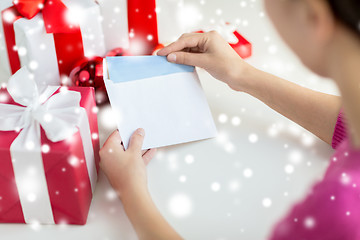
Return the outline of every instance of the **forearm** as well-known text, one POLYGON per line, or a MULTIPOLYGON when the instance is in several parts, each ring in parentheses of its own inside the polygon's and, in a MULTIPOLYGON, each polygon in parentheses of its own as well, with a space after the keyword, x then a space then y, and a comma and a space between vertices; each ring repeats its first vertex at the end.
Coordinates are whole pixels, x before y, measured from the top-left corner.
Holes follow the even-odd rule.
POLYGON ((337 96, 322 93, 308 89, 265 72, 258 70, 251 69, 248 73, 247 76, 246 86, 244 86, 244 91, 249 94, 257 98, 273 109, 311 132, 327 143, 331 144, 336 121, 341 107, 341 98, 337 96))
POLYGON ((125 211, 138 235, 139 239, 144 240, 158 240, 165 239, 163 240, 171 239, 173 240, 182 239, 179 234, 175 231, 163 217, 155 205, 147 189, 141 189, 133 189, 124 194, 121 198, 125 211))

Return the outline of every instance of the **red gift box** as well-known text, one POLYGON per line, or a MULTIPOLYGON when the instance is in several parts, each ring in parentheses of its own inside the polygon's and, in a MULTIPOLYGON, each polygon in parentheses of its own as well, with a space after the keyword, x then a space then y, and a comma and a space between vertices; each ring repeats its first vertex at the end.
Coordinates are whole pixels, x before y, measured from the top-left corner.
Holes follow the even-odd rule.
MULTIPOLYGON (((17 129, 13 131, 0 131, 0 223, 29 223, 33 222, 51 224, 85 224, 86 222, 99 168, 99 141, 98 136, 97 113, 93 88, 75 87, 66 88, 62 87, 51 87, 53 92, 44 104, 52 98, 58 98, 61 94, 71 93, 71 95, 80 95, 79 107, 74 109, 82 109, 80 117, 76 132, 67 139, 55 142, 49 139, 49 135, 40 123, 39 140, 41 144, 41 152, 36 153, 36 150, 31 150, 32 146, 28 146, 28 141, 23 144, 21 149, 14 150, 12 146, 24 129, 17 129), (21 168, 27 166, 19 166, 22 162, 16 156, 28 156, 24 159, 24 164, 30 164, 37 153, 42 158, 38 163, 42 168, 30 165, 26 170, 27 178, 22 175, 21 168), (46 177, 45 187, 42 185, 30 184, 32 180, 29 176, 37 177, 42 174, 46 177), (39 211, 41 216, 43 211, 48 211, 48 217, 38 219, 39 211), (36 192, 45 192, 45 200, 41 199, 41 195, 36 192), (38 204, 45 201, 48 197, 49 204, 38 204), (45 188, 40 190, 41 186, 45 188)), ((0 89, 0 129, 4 130, 5 121, 12 119, 4 117, 4 107, 23 107, 15 101, 18 97, 9 95, 10 90, 0 89)), ((57 101, 53 100, 51 105, 54 111, 61 111, 63 116, 67 115, 66 110, 72 103, 66 101, 66 97, 63 111, 57 101)), ((58 132, 62 134, 62 128, 58 132)), ((9 89, 11 84, 9 80, 9 89)))
POLYGON ((10 76, 23 66, 29 67, 35 75, 37 80, 42 80, 37 84, 46 85, 59 85, 65 76, 69 75, 76 62, 86 57, 90 57, 98 55, 102 56, 106 53, 103 33, 100 20, 100 7, 92 0, 73 0, 69 1, 55 0, 48 1, 46 0, 1 0, 5 2, 0 7, 0 25, 3 30, 0 34, 2 39, 1 43, 5 44, 6 50, 0 51, 0 81, 5 82, 10 76))

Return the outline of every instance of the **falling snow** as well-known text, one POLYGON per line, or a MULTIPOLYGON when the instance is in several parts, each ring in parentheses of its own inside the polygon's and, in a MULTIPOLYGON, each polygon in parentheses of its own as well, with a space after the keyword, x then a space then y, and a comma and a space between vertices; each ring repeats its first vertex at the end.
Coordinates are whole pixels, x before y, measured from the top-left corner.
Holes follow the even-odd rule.
POLYGON ((264 198, 262 202, 262 205, 266 208, 267 208, 271 207, 272 203, 272 200, 269 198, 264 198))
MULTIPOLYGON (((205 214, 204 208, 207 207, 206 216, 211 212, 211 220, 223 215, 240 225, 236 229, 238 236, 245 236, 254 225, 240 223, 239 219, 246 220, 246 215, 240 216, 249 209, 266 211, 268 215, 280 203, 289 206, 291 197, 297 194, 294 179, 305 178, 303 169, 304 165, 311 176, 318 175, 320 153, 309 154, 319 143, 316 137, 292 123, 285 122, 282 118, 266 112, 265 108, 252 103, 253 99, 242 94, 233 97, 228 89, 224 90, 211 82, 199 69, 200 78, 206 80, 203 84, 218 127, 218 135, 215 139, 168 149, 159 149, 156 160, 149 164, 149 181, 155 197, 159 202, 164 214, 175 223, 180 219, 190 219, 197 214, 205 214), (283 187, 276 196, 266 192, 273 180, 283 187), (205 193, 211 194, 216 200, 201 197, 205 193), (265 117, 254 118, 258 111, 265 117), (162 186, 172 186, 163 190, 162 186)), ((295 60, 287 57, 287 49, 274 33, 268 29, 268 20, 259 0, 237 0, 232 7, 235 14, 225 5, 215 4, 208 0, 186 1, 176 1, 172 0, 168 3, 175 6, 173 11, 162 5, 155 7, 160 20, 161 14, 171 14, 171 21, 166 23, 171 34, 162 43, 167 44, 174 40, 184 32, 190 32, 200 30, 215 29, 221 33, 226 40, 233 40, 232 30, 238 30, 251 40, 256 50, 255 54, 261 53, 261 57, 251 59, 258 67, 291 79, 295 75, 306 80, 305 85, 315 88, 323 86, 331 92, 331 86, 323 85, 317 77, 304 75, 302 68, 295 60), (266 27, 257 29, 260 20, 266 27), (232 24, 226 25, 226 21, 232 24)), ((90 138, 102 141, 117 127, 115 119, 123 117, 108 105, 91 109, 92 114, 98 114, 100 134, 92 133, 90 138)), ((119 202, 117 193, 107 185, 102 191, 102 197, 107 203, 100 203, 99 199, 92 204, 102 205, 101 211, 94 209, 89 216, 94 221, 104 212, 119 215, 122 208, 119 202)), ((73 168, 79 167, 84 160, 71 155, 63 165, 59 165, 57 171, 67 177, 73 168)), ((84 14, 81 9, 75 8, 67 14, 67 21, 74 26, 84 22, 84 14)), ((311 216, 304 218, 295 218, 294 221, 308 229, 316 228, 316 220, 311 216)), ((28 188, 27 201, 33 202, 38 199, 32 183, 26 183, 28 188)), ((349 174, 343 173, 339 178, 340 183, 356 188, 349 174)), ((14 47, 20 57, 27 57, 31 53, 25 46, 14 47)), ((42 64, 36 61, 29 61, 27 65, 33 71, 41 70, 42 64)), ((36 49, 47 52, 52 46, 40 41, 36 49)), ((52 151, 51 145, 43 144, 40 151, 45 155, 52 151)), ((42 230, 41 224, 34 222, 29 227, 34 231, 42 230)), ((13 21, 15 16, 7 11, 3 16, 6 21, 13 21)), ((96 40, 96 34, 90 33, 82 37, 87 40, 96 40)), ((125 9, 115 6, 112 11, 119 16, 125 9)), ((35 144, 29 140, 24 146, 29 150, 34 149, 35 144)), ((45 114, 43 120, 50 123, 54 117, 50 114, 45 114)), ((0 93, 0 102, 8 102, 8 96, 0 93)), ((71 189, 76 193, 81 192, 82 188, 74 185, 71 189)), ((150 41, 154 40, 154 36, 148 33, 145 40, 150 41)), ((336 195, 326 197, 331 201, 337 201, 336 195)), ((96 54, 90 49, 86 49, 87 56, 96 54)), ((134 43, 133 47, 141 50, 141 43, 134 43)), ((114 27, 117 21, 113 19, 108 27, 114 27)), ((135 32, 130 30, 129 37, 136 38, 135 32)), ((231 239, 222 235, 213 237, 219 239, 231 239)), ((68 92, 68 88, 64 87, 59 90, 63 93, 68 92)), ((344 215, 350 217, 352 211, 344 211, 344 215)), ((168 32, 160 29, 160 36, 168 32)), ((66 222, 62 222, 61 228, 66 228, 66 222)), ((63 78, 62 82, 70 81, 70 78, 63 78)), ((54 194, 63 196, 57 189, 54 194)), ((1 83, 1 88, 6 88, 6 83, 1 83)), ((37 24, 42 25, 45 23, 41 20, 37 24)), ((225 219, 219 217, 217 223, 225 219)), ((117 239, 104 236, 108 240, 117 239)), ((181 224, 186 229, 185 221, 181 224)), ((104 17, 98 17, 102 22, 104 17)), ((108 149, 111 154, 114 149, 108 149)), ((338 161, 334 156, 333 161, 338 161)), ((34 173, 30 168, 29 172, 34 173)))
POLYGON ((189 216, 192 212, 192 208, 193 208, 192 202, 189 197, 185 194, 181 193, 178 193, 171 197, 168 205, 170 213, 176 217, 180 218, 184 218, 189 216))

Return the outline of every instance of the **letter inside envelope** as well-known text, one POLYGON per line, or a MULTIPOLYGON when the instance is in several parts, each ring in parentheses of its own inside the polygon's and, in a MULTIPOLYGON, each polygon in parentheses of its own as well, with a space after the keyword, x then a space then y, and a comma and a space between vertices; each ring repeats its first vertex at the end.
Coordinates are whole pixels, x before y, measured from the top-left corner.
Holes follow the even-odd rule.
POLYGON ((111 106, 117 121, 118 129, 122 138, 125 149, 128 148, 129 141, 131 136, 137 128, 143 128, 146 134, 142 149, 148 149, 206 139, 215 137, 217 133, 213 118, 211 113, 197 74, 194 67, 190 66, 171 63, 167 61, 165 57, 157 56, 122 56, 118 57, 107 57, 104 61, 103 69, 105 83, 111 106))

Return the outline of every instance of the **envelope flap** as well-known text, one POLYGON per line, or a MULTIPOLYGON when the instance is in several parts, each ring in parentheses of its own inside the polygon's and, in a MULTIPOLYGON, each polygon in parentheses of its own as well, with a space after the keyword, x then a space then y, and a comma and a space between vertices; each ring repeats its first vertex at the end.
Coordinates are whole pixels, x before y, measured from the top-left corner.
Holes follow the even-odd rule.
POLYGON ((109 79, 115 83, 125 82, 142 79, 184 72, 194 72, 194 67, 192 66, 171 63, 167 61, 166 57, 162 56, 124 56, 120 57, 106 57, 108 73, 110 78, 109 79))

